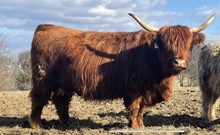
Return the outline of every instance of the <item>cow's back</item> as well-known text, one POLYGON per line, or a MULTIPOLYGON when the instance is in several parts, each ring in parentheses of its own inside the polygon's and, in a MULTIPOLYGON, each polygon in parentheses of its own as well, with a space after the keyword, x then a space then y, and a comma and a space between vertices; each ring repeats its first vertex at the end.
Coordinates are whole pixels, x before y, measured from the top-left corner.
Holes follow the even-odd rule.
POLYGON ((218 95, 220 94, 220 42, 211 42, 203 47, 201 50, 198 62, 198 64, 199 80, 201 89, 203 92, 207 92, 214 93, 218 95))
POLYGON ((34 34, 33 40, 32 43, 32 50, 31 50, 33 55, 35 55, 35 52, 39 53, 38 51, 42 51, 41 53, 46 52, 44 53, 48 53, 52 49, 53 45, 54 47, 59 45, 60 47, 60 44, 63 44, 63 46, 65 41, 67 41, 63 38, 80 35, 83 31, 76 30, 65 28, 64 27, 47 24, 42 24, 44 25, 39 25, 36 30, 34 34))
POLYGON ((59 26, 47 24, 43 24, 38 26, 34 34, 34 37, 32 43, 32 48, 36 49, 37 50, 43 50, 48 51, 49 47, 51 46, 55 46, 55 43, 59 41, 64 41, 66 40, 62 40, 66 37, 75 36, 79 35, 84 32, 82 31, 66 28, 59 26))

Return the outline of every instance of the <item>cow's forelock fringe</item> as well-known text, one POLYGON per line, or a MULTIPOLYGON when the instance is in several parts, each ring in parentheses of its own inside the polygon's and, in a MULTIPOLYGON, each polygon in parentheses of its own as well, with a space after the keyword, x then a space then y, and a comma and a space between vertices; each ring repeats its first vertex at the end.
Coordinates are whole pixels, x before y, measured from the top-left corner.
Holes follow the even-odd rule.
POLYGON ((159 31, 159 36, 162 43, 161 45, 165 45, 163 47, 169 50, 176 52, 186 49, 188 45, 191 45, 192 38, 192 31, 191 33, 188 27, 186 27, 177 25, 172 27, 167 26, 163 28, 159 31))

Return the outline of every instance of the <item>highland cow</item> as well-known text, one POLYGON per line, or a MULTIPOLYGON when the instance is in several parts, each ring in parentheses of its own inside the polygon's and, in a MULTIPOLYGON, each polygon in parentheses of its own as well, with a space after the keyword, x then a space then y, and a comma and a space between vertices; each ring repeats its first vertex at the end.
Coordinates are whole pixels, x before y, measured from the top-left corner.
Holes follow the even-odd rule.
POLYGON ((200 88, 202 95, 202 118, 206 119, 204 120, 212 121, 216 119, 216 117, 215 112, 218 105, 218 99, 220 95, 220 49, 220 42, 211 42, 203 47, 201 50, 199 57, 198 63, 199 79, 200 88))
POLYGON ((152 106, 162 101, 166 101, 171 95, 172 91, 172 84, 174 77, 187 67, 189 62, 193 46, 204 42, 205 36, 199 32, 206 28, 212 21, 214 16, 210 18, 204 23, 198 27, 192 28, 180 25, 174 26, 165 26, 159 29, 151 26, 145 23, 135 15, 129 13, 146 31, 141 30, 134 32, 102 32, 75 30, 48 24, 39 25, 36 30, 33 38, 31 51, 32 79, 33 87, 30 93, 32 104, 29 121, 32 128, 42 128, 41 117, 43 107, 51 100, 55 105, 59 119, 64 124, 68 124, 69 115, 68 110, 72 95, 75 93, 87 100, 112 100, 118 98, 123 98, 125 106, 128 112, 129 127, 136 128, 144 126, 143 119, 144 109, 149 106, 152 106))

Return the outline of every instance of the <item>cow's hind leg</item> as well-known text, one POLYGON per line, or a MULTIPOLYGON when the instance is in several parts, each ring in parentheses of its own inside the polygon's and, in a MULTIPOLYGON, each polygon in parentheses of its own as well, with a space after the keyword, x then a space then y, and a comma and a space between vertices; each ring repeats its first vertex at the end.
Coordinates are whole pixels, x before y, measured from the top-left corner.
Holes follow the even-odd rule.
POLYGON ((215 113, 218 102, 217 103, 218 98, 219 97, 213 94, 207 93, 202 93, 202 117, 203 118, 209 121, 212 121, 216 119, 216 117, 215 113))
POLYGON ((41 117, 42 111, 44 106, 47 104, 50 97, 51 93, 50 91, 44 88, 34 87, 33 87, 32 91, 30 93, 31 100, 32 102, 31 109, 31 113, 29 119, 30 126, 33 128, 42 128, 41 117))
POLYGON ((57 113, 59 117, 60 123, 67 126, 70 124, 68 124, 69 116, 69 104, 71 100, 72 94, 70 94, 64 93, 66 92, 62 89, 57 89, 59 90, 55 93, 54 93, 52 98, 53 102, 54 103, 57 110, 57 113))
POLYGON ((140 105, 142 97, 140 95, 139 97, 125 98, 124 99, 124 103, 128 111, 129 127, 134 128, 139 128, 139 124, 137 118, 138 120, 138 114, 140 107, 140 105))

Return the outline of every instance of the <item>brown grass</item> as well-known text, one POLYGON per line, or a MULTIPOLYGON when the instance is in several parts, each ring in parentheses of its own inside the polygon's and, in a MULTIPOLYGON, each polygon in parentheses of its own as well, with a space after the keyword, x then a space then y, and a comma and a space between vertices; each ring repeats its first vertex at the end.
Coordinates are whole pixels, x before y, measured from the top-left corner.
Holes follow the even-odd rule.
MULTIPOLYGON (((28 134, 35 135, 44 135, 67 134, 67 135, 78 134, 88 135, 92 134, 96 135, 99 134, 110 134, 109 131, 111 130, 128 129, 127 125, 128 121, 126 112, 121 99, 116 100, 112 101, 98 102, 86 102, 82 99, 77 96, 74 96, 71 103, 70 112, 71 119, 70 122, 70 127, 64 127, 59 124, 58 117, 56 113, 55 107, 51 103, 44 108, 42 117, 43 125, 45 129, 39 130, 31 129, 27 121, 30 110, 30 100, 28 97, 29 92, 17 91, 12 92, 10 91, 6 91, 4 92, 0 92, 0 134, 9 135, 9 134, 18 135, 24 135, 28 134)), ((146 127, 140 130, 183 130, 187 132, 187 134, 200 134, 198 135, 207 134, 220 134, 220 119, 210 123, 204 121, 200 119, 201 111, 201 104, 199 88, 197 87, 179 87, 175 84, 173 94, 168 102, 163 102, 151 108, 148 108, 144 117, 144 123, 146 127)), ((220 114, 218 109, 217 114, 220 118, 220 114)), ((159 133, 162 134, 174 134, 172 133, 159 133)), ((150 134, 158 134, 156 133, 147 133, 150 134)), ((145 133, 138 133, 141 134, 147 134, 145 133)))

